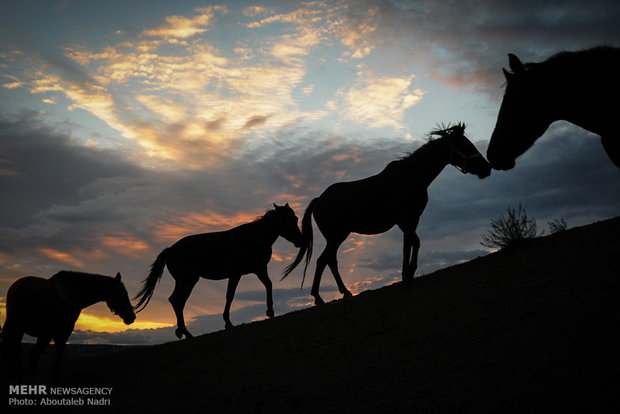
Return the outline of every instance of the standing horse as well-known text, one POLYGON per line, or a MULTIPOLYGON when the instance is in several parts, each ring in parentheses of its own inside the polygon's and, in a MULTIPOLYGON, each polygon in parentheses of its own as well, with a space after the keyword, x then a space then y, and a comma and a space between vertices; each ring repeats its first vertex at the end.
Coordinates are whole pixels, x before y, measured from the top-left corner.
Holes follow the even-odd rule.
POLYGON ((18 379, 21 375, 20 346, 24 333, 38 338, 29 355, 29 362, 32 370, 35 374, 40 355, 53 339, 55 343, 56 352, 54 368, 54 379, 58 378, 60 363, 65 345, 83 308, 104 300, 112 312, 120 316, 127 325, 133 323, 136 317, 119 272, 114 278, 95 274, 61 271, 47 279, 31 276, 19 279, 12 284, 7 292, 6 303, 7 318, 2 331, 2 361, 8 373, 18 379))
POLYGON ((620 49, 609 47, 598 47, 578 52, 561 52, 543 62, 523 64, 516 55, 508 54, 511 73, 503 69, 507 82, 505 93, 487 152, 488 159, 494 169, 507 170, 515 167, 515 159, 529 149, 533 144, 546 130, 551 123, 557 120, 565 120, 600 136, 602 144, 612 162, 620 168, 620 134, 617 127, 617 119, 620 107, 617 100, 620 93, 620 49))
POLYGON ((244 224, 226 231, 193 235, 183 238, 161 252, 153 264, 141 290, 134 299, 140 299, 135 308, 138 312, 145 308, 152 296, 156 285, 166 267, 175 280, 175 287, 169 299, 177 318, 176 335, 180 340, 184 334, 188 338, 192 337, 185 325, 183 311, 186 302, 193 288, 201 277, 212 280, 228 279, 225 308, 223 316, 226 328, 232 327, 229 316, 230 308, 236 289, 242 275, 254 272, 267 290, 267 317, 274 317, 272 293, 272 284, 267 273, 267 265, 271 258, 273 244, 280 235, 298 247, 301 241, 301 235, 298 225, 298 219, 288 203, 284 206, 274 205, 275 209, 267 211, 265 215, 250 223, 244 224))
POLYGON ((302 245, 294 262, 285 269, 284 278, 301 262, 306 253, 304 279, 312 253, 313 236, 311 218, 313 214, 317 225, 327 242, 324 250, 317 260, 316 269, 311 292, 317 305, 325 303, 319 295, 320 280, 325 267, 329 266, 340 292, 345 296, 351 295, 342 280, 338 270, 337 250, 352 232, 369 235, 384 233, 396 224, 404 233, 402 280, 412 280, 417 267, 417 259, 420 242, 416 232, 419 219, 428 201, 427 188, 448 163, 453 165, 463 173, 472 173, 484 178, 490 175, 491 167, 464 134, 465 125, 459 125, 431 132, 429 142, 405 158, 389 163, 383 171, 376 175, 357 181, 336 183, 327 188, 320 196, 312 200, 306 210, 302 220, 302 245))

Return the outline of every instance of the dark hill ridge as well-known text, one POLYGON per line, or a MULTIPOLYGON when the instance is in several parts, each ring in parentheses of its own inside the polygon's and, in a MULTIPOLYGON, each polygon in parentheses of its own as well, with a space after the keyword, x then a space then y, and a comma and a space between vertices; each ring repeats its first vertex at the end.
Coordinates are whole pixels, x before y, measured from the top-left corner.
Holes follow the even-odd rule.
POLYGON ((114 387, 111 404, 116 412, 202 412, 219 413, 242 412, 479 412, 540 412, 548 408, 555 411, 619 412, 620 406, 619 339, 620 303, 620 217, 541 238, 416 279, 411 285, 398 284, 272 319, 202 336, 189 340, 98 355, 78 361, 69 359, 64 367, 65 383, 80 386, 100 385, 114 387))

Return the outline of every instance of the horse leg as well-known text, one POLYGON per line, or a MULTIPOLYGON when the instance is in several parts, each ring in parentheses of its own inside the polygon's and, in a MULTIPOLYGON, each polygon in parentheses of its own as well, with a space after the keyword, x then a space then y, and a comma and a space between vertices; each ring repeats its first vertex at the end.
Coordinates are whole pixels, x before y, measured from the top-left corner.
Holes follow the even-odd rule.
POLYGON ((327 246, 317 259, 315 273, 311 290, 311 294, 315 299, 315 305, 321 305, 325 303, 319 294, 319 290, 322 274, 324 270, 327 265, 327 260, 326 256, 327 246))
POLYGON ((606 135, 601 137, 601 142, 607 154, 613 163, 620 169, 620 137, 611 137, 606 135))
POLYGON ((403 239, 403 262, 401 275, 403 281, 409 280, 413 279, 410 276, 410 266, 412 246, 410 233, 405 231, 403 239))
POLYGON ((53 382, 57 384, 59 379, 60 373, 60 364, 63 356, 66 343, 73 330, 74 325, 70 325, 72 326, 61 333, 54 336, 55 348, 55 356, 53 376, 53 382))
POLYGON ((192 290, 199 278, 197 277, 192 279, 175 279, 175 287, 169 299, 175 313, 177 320, 177 328, 174 334, 181 340, 184 334, 188 338, 193 337, 186 328, 184 319, 183 310, 187 300, 192 290))
POLYGON ((0 343, 1 365, 0 373, 2 374, 2 380, 11 383, 21 383, 22 377, 21 344, 23 338, 24 332, 16 328, 13 320, 9 317, 2 328, 2 342, 0 343))
POLYGON ((49 336, 39 336, 35 345, 29 354, 29 363, 32 374, 36 374, 38 367, 38 363, 40 356, 45 349, 50 343, 52 338, 49 336))
POLYGON ((317 260, 315 274, 311 291, 311 295, 315 298, 315 304, 320 305, 325 303, 319 294, 320 283, 322 275, 326 266, 329 265, 341 293, 347 296, 351 294, 344 285, 337 268, 337 251, 341 243, 345 240, 348 235, 335 240, 328 240, 325 248, 317 260))
POLYGON ((237 287, 240 280, 241 276, 231 276, 228 280, 227 290, 226 295, 226 302, 224 311, 223 316, 225 323, 225 327, 226 329, 230 328, 234 326, 231 322, 229 317, 230 311, 230 307, 237 287))
POLYGON ((420 245, 420 240, 416 233, 417 232, 413 232, 410 237, 411 255, 409 266, 409 272, 407 276, 408 280, 413 282, 418 265, 418 257, 420 245))
POLYGON ((399 226, 403 232, 403 258, 402 277, 403 281, 412 281, 417 269, 418 256, 420 245, 420 240, 416 233, 417 221, 413 226, 412 224, 406 225, 399 225, 399 226))
POLYGON ((266 297, 267 310, 266 315, 270 318, 274 318, 275 314, 273 307, 272 287, 272 283, 268 275, 267 269, 266 267, 258 272, 256 274, 259 279, 263 284, 265 286, 267 298, 266 297))
POLYGON ((337 256, 335 250, 333 256, 329 259, 328 265, 330 269, 337 284, 339 291, 343 296, 345 298, 351 297, 353 295, 351 293, 344 284, 338 269, 338 265, 337 256))

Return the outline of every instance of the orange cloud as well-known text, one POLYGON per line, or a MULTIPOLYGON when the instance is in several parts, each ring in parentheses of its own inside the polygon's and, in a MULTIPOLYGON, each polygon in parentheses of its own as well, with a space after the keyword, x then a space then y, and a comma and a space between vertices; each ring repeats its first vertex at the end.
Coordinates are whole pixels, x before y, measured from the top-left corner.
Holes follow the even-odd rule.
POLYGON ((196 9, 200 14, 190 18, 179 16, 172 16, 166 17, 164 24, 156 28, 143 31, 142 34, 149 37, 180 38, 188 38, 201 33, 204 33, 211 20, 214 16, 216 12, 227 13, 228 9, 224 6, 209 6, 196 9))
POLYGON ((39 252, 51 259, 79 268, 84 268, 84 263, 80 260, 68 253, 59 251, 51 248, 40 248, 39 252))
POLYGON ((128 234, 121 234, 117 236, 106 236, 102 237, 101 242, 104 246, 119 253, 134 256, 140 254, 149 248, 149 245, 144 241, 128 234))
MULTIPOLYGON (((246 25, 249 28, 259 28, 272 23, 294 23, 300 25, 311 23, 319 23, 322 19, 322 11, 305 8, 301 8, 289 13, 274 15, 263 19, 259 21, 250 23, 246 25)), ((261 8, 261 12, 266 11, 261 8)))
POLYGON ((163 223, 158 224, 157 229, 154 233, 156 238, 169 243, 174 242, 188 235, 209 232, 222 231, 254 220, 258 216, 245 213, 239 213, 233 216, 228 216, 213 212, 189 212, 191 213, 177 214, 172 213, 169 218, 163 223))
POLYGON ((7 83, 3 84, 2 86, 7 89, 15 89, 24 86, 25 84, 26 83, 22 82, 17 81, 19 82, 15 82, 7 83))

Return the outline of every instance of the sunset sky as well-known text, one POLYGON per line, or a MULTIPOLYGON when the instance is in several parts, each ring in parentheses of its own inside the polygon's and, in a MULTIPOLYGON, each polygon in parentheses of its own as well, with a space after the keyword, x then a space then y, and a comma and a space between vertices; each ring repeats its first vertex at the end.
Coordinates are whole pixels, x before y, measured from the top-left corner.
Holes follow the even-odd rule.
MULTIPOLYGON (((620 46, 620 4, 616 1, 311 1, 27 1, 0 2, 0 323, 4 323, 6 291, 15 279, 28 275, 48 277, 63 269, 112 275, 119 271, 131 296, 136 294, 156 254, 185 235, 227 229, 260 216, 275 203, 290 203, 300 218, 309 201, 334 182, 362 178, 379 172, 388 162, 420 147, 429 131, 441 123, 466 122, 469 139, 485 154, 502 97, 507 53, 515 53, 525 61, 539 61, 561 50, 576 50, 603 44, 620 46)), ((507 172, 495 172, 485 180, 463 175, 449 165, 429 189, 430 200, 417 229, 421 240, 419 275, 488 253, 479 243, 490 221, 520 202, 542 231, 553 218, 564 218, 570 227, 620 215, 620 172, 607 158, 596 135, 559 121, 507 172)), ((175 317, 167 299, 174 283, 166 271, 152 299, 130 330, 101 303, 83 311, 70 342, 140 344, 174 341, 175 317)), ((354 293, 400 281, 402 233, 395 229, 379 237, 353 235, 340 247, 339 260, 344 281, 354 293)), ((280 283, 281 272, 298 251, 282 238, 276 242, 270 267, 277 316, 311 304, 308 282, 300 291, 301 269, 280 283)), ((226 282, 201 280, 190 297, 185 312, 192 334, 221 330, 226 282)), ((263 318, 266 309, 264 288, 254 275, 242 277, 232 308, 231 321, 237 325, 263 318)), ((321 288, 325 299, 340 298, 327 271, 321 288)), ((575 100, 579 89, 588 88, 588 79, 574 79, 575 100)), ((315 253, 324 243, 315 227, 315 253)))

